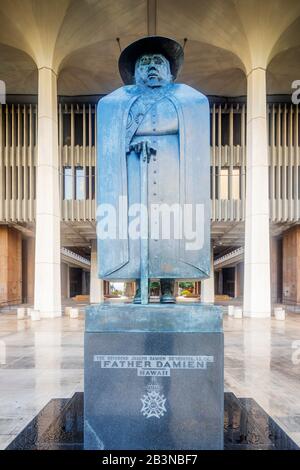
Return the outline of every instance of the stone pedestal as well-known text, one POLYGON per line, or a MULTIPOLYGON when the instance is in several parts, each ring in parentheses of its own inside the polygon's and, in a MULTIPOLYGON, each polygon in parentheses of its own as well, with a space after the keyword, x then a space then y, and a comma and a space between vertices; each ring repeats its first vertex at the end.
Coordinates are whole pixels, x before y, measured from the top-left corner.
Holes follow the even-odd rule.
POLYGON ((85 380, 84 397, 85 401, 84 442, 86 449, 144 449, 148 450, 161 449, 223 449, 224 394, 223 383, 223 335, 221 310, 211 305, 191 304, 178 304, 168 305, 154 304, 144 305, 122 304, 101 304, 87 307, 86 316, 85 349, 85 380))

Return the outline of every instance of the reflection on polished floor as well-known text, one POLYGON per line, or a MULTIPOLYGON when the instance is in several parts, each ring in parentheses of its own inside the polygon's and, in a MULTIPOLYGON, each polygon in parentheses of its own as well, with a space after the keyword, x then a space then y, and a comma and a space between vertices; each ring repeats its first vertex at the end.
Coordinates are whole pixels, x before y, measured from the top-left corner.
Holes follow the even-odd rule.
MULTIPOLYGON (((25 428, 8 446, 6 450, 84 450, 83 415, 83 406, 84 400, 82 392, 76 392, 71 399, 54 399, 49 402, 25 428)), ((299 448, 253 399, 238 398, 232 393, 226 391, 224 398, 224 450, 299 450, 299 448)))
MULTIPOLYGON (((17 320, 14 312, 0 315, 0 448, 5 448, 36 415, 54 398, 70 398, 77 392, 83 391, 83 339, 84 317, 82 313, 79 319, 64 317, 53 320, 44 320, 33 322, 29 319, 17 320)), ((300 315, 289 313, 285 321, 270 320, 238 319, 224 316, 225 346, 225 391, 232 392, 238 397, 253 398, 296 443, 300 444, 300 315)))

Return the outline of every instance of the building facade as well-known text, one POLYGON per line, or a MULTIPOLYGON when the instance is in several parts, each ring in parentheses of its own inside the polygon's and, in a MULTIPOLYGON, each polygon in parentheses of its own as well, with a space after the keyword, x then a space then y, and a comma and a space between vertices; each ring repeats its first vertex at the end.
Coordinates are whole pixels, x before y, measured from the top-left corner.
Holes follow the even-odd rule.
POLYGON ((201 295, 203 301, 212 301, 215 293, 243 299, 244 316, 269 317, 273 304, 282 302, 295 307, 300 306, 300 279, 298 273, 300 245, 300 164, 299 159, 300 133, 298 104, 292 97, 294 80, 300 79, 300 3, 293 0, 268 0, 264 1, 222 0, 121 0, 114 2, 99 0, 74 0, 52 1, 49 15, 49 2, 29 0, 18 2, 0 0, 0 73, 7 90, 6 103, 0 106, 0 306, 30 302, 45 317, 61 316, 61 299, 88 294, 91 302, 100 302, 110 287, 98 279, 96 273, 95 189, 96 185, 96 102, 104 95, 122 84, 116 67, 120 50, 136 38, 149 34, 172 36, 184 45, 185 63, 179 80, 195 87, 209 96, 211 112, 211 196, 212 278, 202 282, 201 295))

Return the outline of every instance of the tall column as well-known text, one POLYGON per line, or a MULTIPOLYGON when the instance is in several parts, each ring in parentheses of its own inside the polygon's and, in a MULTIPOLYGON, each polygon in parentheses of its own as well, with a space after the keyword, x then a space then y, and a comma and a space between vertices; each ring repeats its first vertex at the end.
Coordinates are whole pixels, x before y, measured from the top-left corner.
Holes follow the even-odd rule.
POLYGON ((34 308, 40 311, 41 317, 50 318, 61 316, 61 283, 60 260, 60 212, 59 179, 58 138, 57 107, 57 76, 53 70, 43 66, 39 69, 38 102, 38 147, 36 193, 36 220, 35 267, 34 308))
POLYGON ((175 281, 174 288, 174 296, 176 297, 178 296, 179 288, 179 281, 175 281))
POLYGON ((210 276, 209 278, 202 281, 201 282, 201 302, 208 303, 214 303, 215 298, 214 277, 214 271, 213 254, 213 250, 211 253, 211 261, 210 276))
POLYGON ((130 298, 134 296, 134 282, 132 281, 130 281, 125 283, 125 295, 130 298))
POLYGON ((243 283, 244 269, 244 265, 242 261, 235 266, 235 298, 238 298, 242 296, 243 294, 243 283))
POLYGON ((218 271, 217 282, 217 293, 218 295, 222 295, 223 293, 223 272, 222 268, 218 271))
POLYGON ((268 151, 267 122, 266 85, 266 71, 259 67, 254 69, 248 74, 247 85, 247 164, 246 187, 246 209, 245 232, 245 264, 244 287, 244 316, 267 318, 271 313, 270 288, 270 258, 269 235, 269 201, 268 151))
POLYGON ((82 270, 82 295, 86 295, 87 293, 87 283, 86 274, 87 274, 85 270, 82 270))
POLYGON ((91 263, 90 286, 90 303, 100 303, 104 302, 104 295, 103 280, 102 280, 98 278, 97 261, 97 255, 96 240, 92 240, 91 257, 91 263))
POLYGON ((70 285, 69 272, 70 268, 68 264, 66 263, 61 263, 61 288, 62 298, 67 299, 70 297, 70 285))

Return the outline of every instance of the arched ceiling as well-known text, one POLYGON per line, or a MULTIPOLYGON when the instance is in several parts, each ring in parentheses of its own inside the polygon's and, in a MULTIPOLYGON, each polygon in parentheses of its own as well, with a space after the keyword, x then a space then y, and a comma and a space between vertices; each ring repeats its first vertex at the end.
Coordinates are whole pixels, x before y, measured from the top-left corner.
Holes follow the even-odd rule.
POLYGON ((37 94, 38 74, 35 62, 33 60, 29 55, 19 49, 2 44, 0 44, 0 79, 6 83, 6 94, 37 94))
POLYGON ((57 69, 61 68, 61 64, 64 59, 75 52, 87 48, 91 51, 93 47, 96 51, 98 44, 104 41, 111 41, 115 44, 117 36, 125 43, 130 42, 129 39, 136 38, 147 34, 147 2, 143 0, 74 0, 71 1, 58 35, 55 50, 54 67, 57 69))
POLYGON ((58 85, 59 93, 65 95, 101 94, 106 93, 121 85, 117 67, 119 53, 118 36, 122 48, 137 38, 153 33, 173 37, 182 43, 186 37, 185 62, 179 81, 187 83, 210 95, 235 96, 246 94, 246 75, 253 67, 260 66, 268 69, 268 93, 289 93, 290 81, 300 77, 299 45, 300 41, 300 0, 118 0, 19 0, 0 0, 0 79, 6 80, 8 93, 30 94, 37 91, 36 67, 49 66, 59 74, 58 85))
POLYGON ((272 94, 291 94, 293 90, 292 90, 291 86, 293 81, 300 79, 300 72, 299 68, 300 60, 300 46, 299 46, 280 53, 281 54, 276 55, 269 65, 268 69, 267 80, 267 91, 272 90, 272 94))
POLYGON ((188 84, 200 90, 205 94, 214 94, 222 96, 240 96, 246 94, 246 76, 243 69, 243 65, 237 56, 228 50, 219 48, 210 44, 204 43, 198 41, 188 40, 185 47, 185 54, 186 60, 178 81, 188 84))
MULTIPOLYGON (((62 64, 59 80, 59 93, 63 95, 73 94, 77 95, 107 93, 122 85, 117 66, 120 51, 116 40, 108 40, 79 50, 68 56, 62 64)), ((208 44, 203 44, 196 41, 188 41, 185 48, 185 63, 178 80, 200 89, 203 93, 212 94, 211 90, 217 90, 217 94, 237 96, 246 94, 246 77, 242 69, 243 65, 234 54, 208 44)), ((135 39, 127 37, 127 44, 135 39)), ((182 42, 181 38, 176 38, 182 42)))
POLYGON ((249 72, 254 67, 260 67, 267 68, 271 52, 274 46, 280 37, 300 15, 300 4, 299 0, 231 0, 235 6, 236 11, 247 40, 250 57, 244 54, 246 53, 241 48, 240 56, 249 72))
POLYGON ((300 18, 297 18, 283 33, 275 44, 270 54, 269 59, 268 72, 267 89, 272 91, 275 94, 291 94, 291 85, 294 80, 300 79, 300 18))
POLYGON ((249 58, 249 51, 247 39, 240 19, 233 1, 225 0, 202 0, 198 1, 188 0, 164 0, 158 2, 157 19, 157 33, 163 35, 187 38, 191 40, 210 45, 230 52, 246 63, 249 58))
POLYGON ((31 55, 38 67, 45 66, 53 66, 54 60, 56 41, 61 25, 65 18, 66 11, 70 3, 70 0, 53 0, 49 1, 43 0, 0 0, 0 20, 1 24, 0 35, 0 42, 6 44, 17 47, 31 55))

